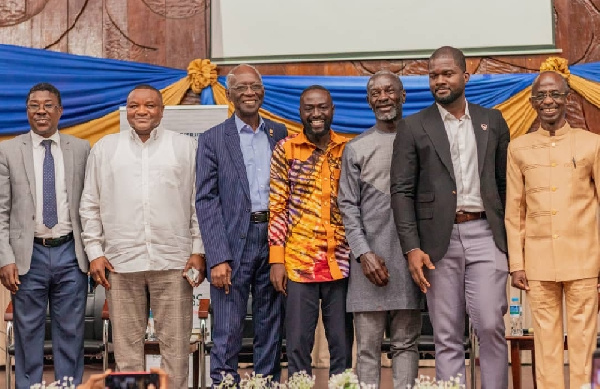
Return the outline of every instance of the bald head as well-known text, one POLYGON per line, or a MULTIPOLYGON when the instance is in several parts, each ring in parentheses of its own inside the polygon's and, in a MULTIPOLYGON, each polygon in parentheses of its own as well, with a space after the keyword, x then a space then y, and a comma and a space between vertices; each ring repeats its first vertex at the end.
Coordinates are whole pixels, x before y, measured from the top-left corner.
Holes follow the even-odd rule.
POLYGON ((233 82, 237 75, 242 74, 252 74, 256 75, 262 84, 262 79, 261 75, 255 67, 251 65, 247 64, 241 64, 236 66, 230 70, 226 77, 226 84, 227 88, 230 88, 233 82))
POLYGON ((539 74, 535 79, 532 85, 532 94, 536 95, 541 83, 549 82, 553 82, 561 86, 560 92, 568 92, 570 89, 567 81, 565 77, 563 77, 560 73, 553 71, 544 71, 539 74))

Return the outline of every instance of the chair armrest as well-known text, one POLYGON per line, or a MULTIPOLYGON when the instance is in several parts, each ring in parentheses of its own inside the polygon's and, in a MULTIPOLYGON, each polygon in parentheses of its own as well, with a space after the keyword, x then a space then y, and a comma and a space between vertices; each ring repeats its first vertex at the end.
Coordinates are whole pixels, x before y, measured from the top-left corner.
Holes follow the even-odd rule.
POLYGON ((7 322, 12 322, 13 320, 13 308, 12 301, 9 301, 9 302, 5 311, 4 316, 4 321, 7 322))
POLYGON ((102 310, 102 320, 108 320, 110 319, 108 305, 107 300, 105 300, 102 310))
POLYGON ((198 314, 198 318, 203 319, 207 319, 209 315, 210 299, 200 299, 199 301, 198 314))

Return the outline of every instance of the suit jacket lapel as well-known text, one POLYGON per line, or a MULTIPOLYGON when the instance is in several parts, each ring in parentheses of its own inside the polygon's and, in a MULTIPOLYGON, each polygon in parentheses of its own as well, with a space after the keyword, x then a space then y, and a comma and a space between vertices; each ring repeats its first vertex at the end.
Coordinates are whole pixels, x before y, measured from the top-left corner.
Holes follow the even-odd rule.
POLYGON ((240 139, 233 115, 232 117, 225 122, 225 142, 235 169, 236 169, 242 184, 243 190, 248 199, 250 199, 248 179, 240 144, 240 139))
POLYGON ((450 145, 446 131, 440 114, 437 106, 434 104, 428 108, 428 112, 424 115, 423 124, 423 128, 428 135, 432 142, 437 154, 444 165, 447 169, 452 179, 455 180, 450 150, 450 145))
POLYGON ((73 151, 70 142, 66 138, 61 136, 60 139, 60 145, 63 156, 64 171, 65 177, 65 182, 68 202, 72 205, 71 192, 72 194, 73 176, 73 151))
POLYGON ((469 112, 470 114, 476 141, 478 161, 478 170, 480 177, 482 172, 487 149, 489 128, 489 118, 486 112, 471 104, 469 104, 469 112))
POLYGON ((33 146, 31 137, 32 136, 28 133, 21 136, 22 142, 21 148, 23 159, 23 163, 30 188, 30 192, 32 196, 34 207, 36 206, 36 191, 35 174, 33 158, 33 146))

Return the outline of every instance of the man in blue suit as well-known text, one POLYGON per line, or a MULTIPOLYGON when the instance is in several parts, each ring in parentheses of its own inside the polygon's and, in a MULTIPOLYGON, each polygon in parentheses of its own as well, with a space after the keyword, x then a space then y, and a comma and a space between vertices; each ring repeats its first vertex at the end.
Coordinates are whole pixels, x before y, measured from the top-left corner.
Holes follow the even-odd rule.
POLYGON ((210 361, 210 373, 214 386, 222 380, 221 373, 230 374, 239 382, 238 367, 238 355, 241 349, 243 324, 250 291, 252 295, 253 322, 255 327, 254 348, 254 369, 257 374, 272 375, 275 381, 279 381, 282 329, 284 316, 282 295, 276 292, 270 282, 269 249, 267 238, 270 167, 271 152, 276 143, 287 136, 286 126, 259 117, 259 109, 263 103, 264 91, 261 77, 257 70, 250 65, 242 64, 232 69, 227 77, 227 97, 235 109, 234 115, 222 123, 208 130, 199 137, 197 156, 197 189, 196 206, 201 233, 204 240, 213 312, 213 345, 210 361))

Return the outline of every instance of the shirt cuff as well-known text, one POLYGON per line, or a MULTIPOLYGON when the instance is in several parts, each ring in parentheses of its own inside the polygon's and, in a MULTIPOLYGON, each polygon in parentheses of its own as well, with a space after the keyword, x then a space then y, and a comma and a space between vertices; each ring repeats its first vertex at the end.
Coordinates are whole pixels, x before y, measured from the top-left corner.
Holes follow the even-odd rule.
POLYGON ((199 239, 193 239, 192 242, 192 254, 200 254, 204 255, 205 253, 204 245, 203 244, 202 240, 198 238, 199 239))
POLYGON ((97 244, 86 246, 85 250, 87 254, 88 258, 90 262, 93 260, 103 256, 105 255, 101 246, 97 244))
POLYGON ((269 263, 272 264, 284 264, 285 258, 285 247, 283 246, 270 246, 270 250, 269 263))

